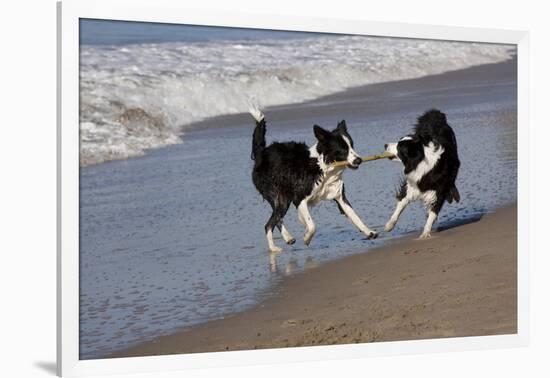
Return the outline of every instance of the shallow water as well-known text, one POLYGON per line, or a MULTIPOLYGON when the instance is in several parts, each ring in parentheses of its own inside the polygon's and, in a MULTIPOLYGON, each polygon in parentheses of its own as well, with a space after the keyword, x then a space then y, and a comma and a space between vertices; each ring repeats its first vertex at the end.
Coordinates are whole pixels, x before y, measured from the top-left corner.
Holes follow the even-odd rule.
MULTIPOLYGON (((405 211, 392 234, 382 233, 377 241, 367 241, 339 212, 334 202, 326 202, 311 211, 319 230, 310 247, 305 247, 301 239, 303 228, 298 222, 295 208, 290 208, 284 222, 298 240, 294 246, 286 246, 280 238, 275 241, 286 250, 277 256, 267 253, 263 226, 269 216, 269 207, 256 192, 251 181, 250 139, 253 125, 188 132, 183 144, 151 151, 144 157, 81 168, 80 239, 80 355, 82 359, 95 358, 175 330, 219 318, 254 305, 271 294, 273 285, 287 275, 378 246, 386 240, 410 233, 420 233, 426 218, 420 204, 413 204, 405 211)), ((506 91, 486 102, 476 99, 453 101, 458 105, 444 109, 457 137, 462 164, 458 179, 462 203, 444 206, 437 227, 445 228, 477 220, 488 211, 516 200, 517 190, 516 133, 516 109, 513 91, 506 91)), ((346 192, 354 208, 369 227, 380 231, 395 207, 394 190, 398 185, 402 169, 399 163, 384 160, 366 164, 358 170, 345 172, 346 192)), ((408 132, 407 125, 412 125, 418 113, 391 114, 376 117, 358 113, 346 118, 358 152, 363 155, 381 152, 382 146, 408 132)), ((305 125, 294 121, 292 126, 268 130, 268 140, 303 140, 310 144, 314 142, 309 119, 305 125)), ((329 121, 316 118, 317 123, 329 127, 329 121)))

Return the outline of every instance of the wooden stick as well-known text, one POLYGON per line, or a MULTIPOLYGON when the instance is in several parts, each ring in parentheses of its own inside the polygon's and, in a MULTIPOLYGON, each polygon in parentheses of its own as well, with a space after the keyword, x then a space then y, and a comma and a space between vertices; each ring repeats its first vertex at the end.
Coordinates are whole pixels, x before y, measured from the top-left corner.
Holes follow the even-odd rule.
MULTIPOLYGON (((364 162, 372 161, 380 159, 389 158, 394 157, 394 155, 388 152, 383 152, 383 153, 375 155, 363 157, 362 160, 364 162)), ((340 161, 332 163, 332 167, 340 167, 349 165, 347 161, 340 161)))

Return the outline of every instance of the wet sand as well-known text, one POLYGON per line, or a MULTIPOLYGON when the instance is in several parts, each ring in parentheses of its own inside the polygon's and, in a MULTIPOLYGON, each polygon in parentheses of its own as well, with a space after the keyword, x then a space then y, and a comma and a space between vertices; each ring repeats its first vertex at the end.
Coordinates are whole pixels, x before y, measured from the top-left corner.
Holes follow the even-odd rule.
POLYGON ((276 288, 276 295, 250 310, 185 331, 162 337, 115 354, 109 357, 121 357, 321 345, 467 336, 510 334, 517 333, 517 205, 510 205, 482 217, 479 221, 435 233, 432 239, 425 241, 405 237, 369 252, 344 258, 295 275, 289 278, 276 288))

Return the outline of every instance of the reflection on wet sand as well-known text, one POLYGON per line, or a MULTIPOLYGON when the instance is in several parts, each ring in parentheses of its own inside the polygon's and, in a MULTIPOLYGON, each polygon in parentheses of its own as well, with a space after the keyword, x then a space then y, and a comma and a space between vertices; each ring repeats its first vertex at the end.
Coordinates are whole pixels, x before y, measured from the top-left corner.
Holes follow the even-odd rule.
MULTIPOLYGON (((301 270, 297 259, 292 258, 289 260, 280 264, 278 264, 278 258, 283 253, 271 252, 269 254, 269 265, 271 273, 277 276, 289 276, 296 272, 301 270), (282 267, 278 266, 283 265, 282 267)), ((319 263, 311 256, 307 256, 303 265, 303 270, 312 269, 318 267, 319 263)))

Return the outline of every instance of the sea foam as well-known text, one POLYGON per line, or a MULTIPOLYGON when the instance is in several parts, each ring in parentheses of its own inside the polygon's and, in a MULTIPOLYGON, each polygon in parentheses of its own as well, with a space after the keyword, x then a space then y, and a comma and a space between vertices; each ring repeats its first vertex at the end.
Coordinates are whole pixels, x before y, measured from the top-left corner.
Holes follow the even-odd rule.
POLYGON ((482 64, 499 62, 510 58, 515 51, 511 46, 470 43, 383 38, 358 36, 319 36, 310 38, 283 40, 139 44, 119 46, 80 46, 80 164, 85 165, 142 155, 146 149, 179 143, 187 125, 213 116, 246 112, 251 102, 267 106, 302 102, 361 85, 421 77, 482 64))

